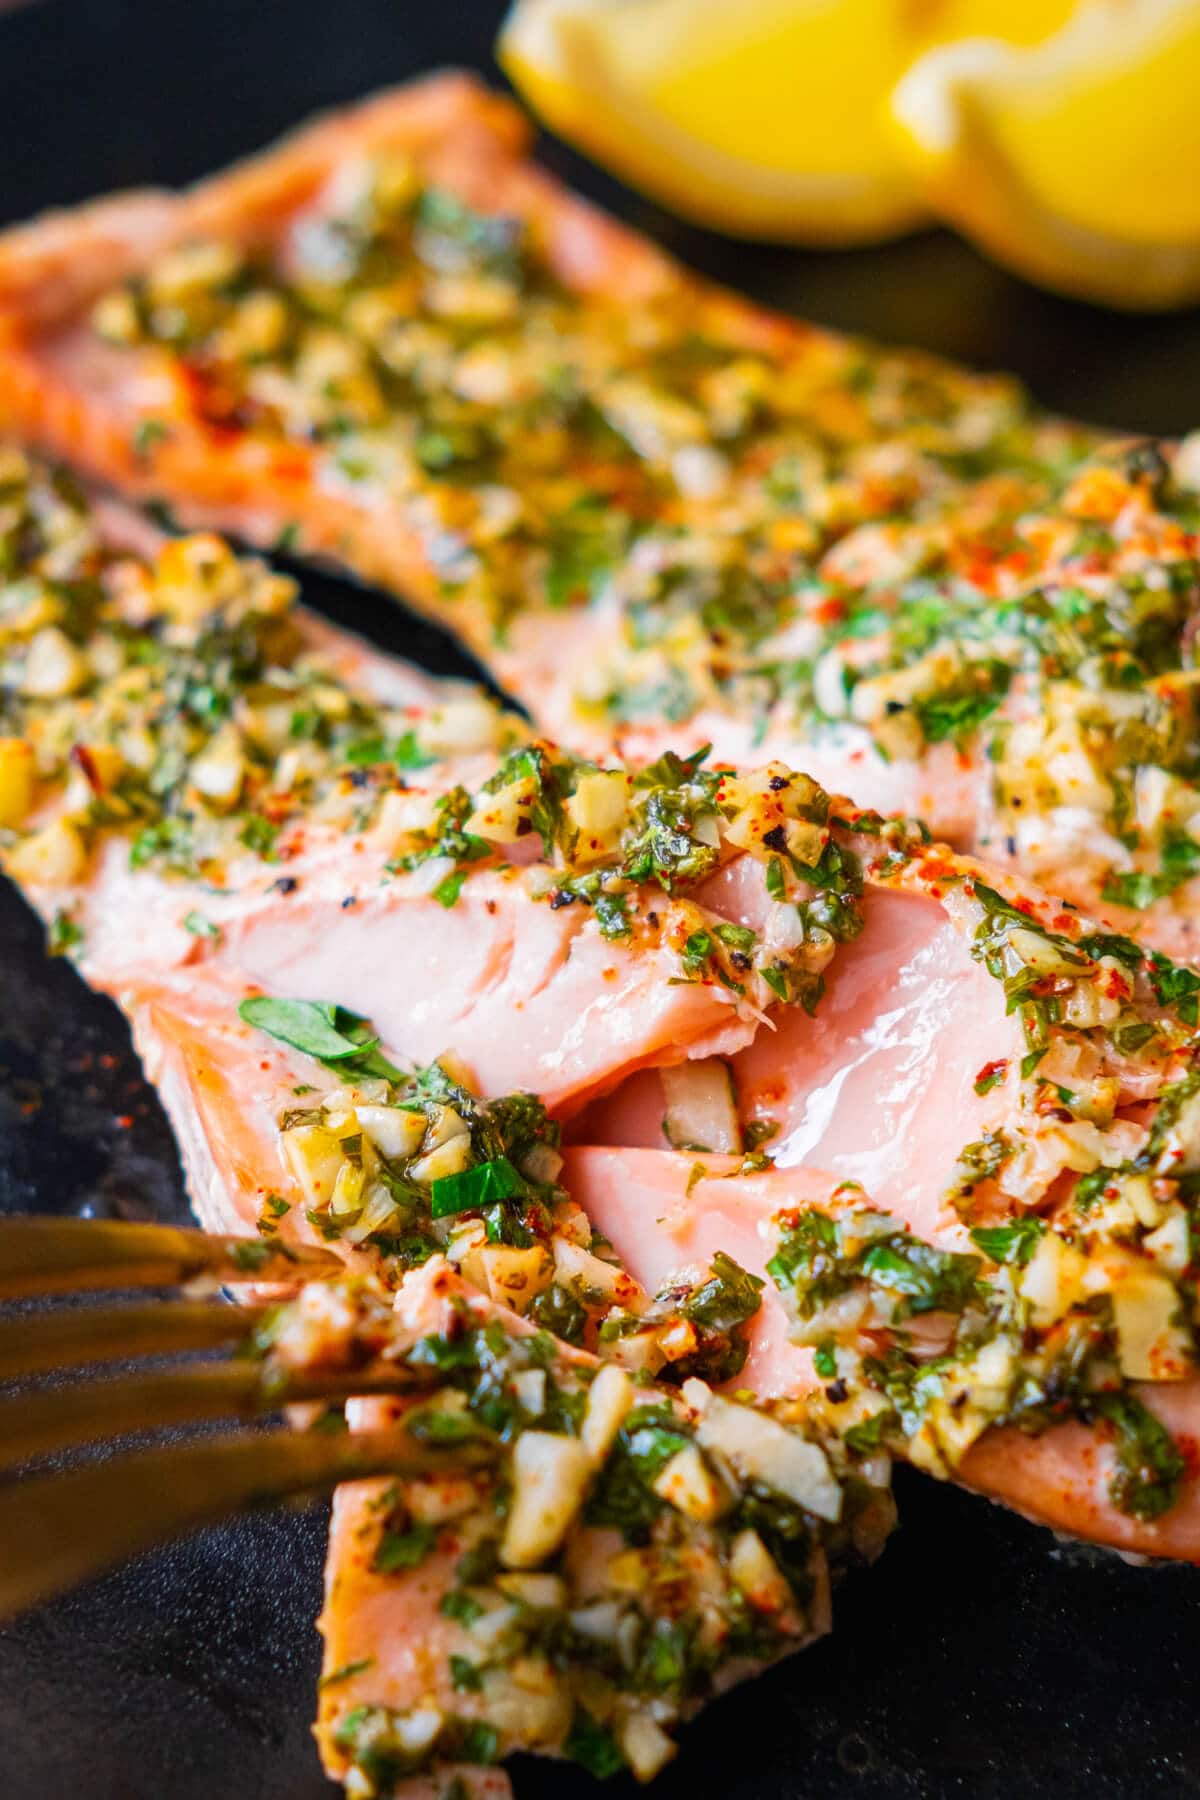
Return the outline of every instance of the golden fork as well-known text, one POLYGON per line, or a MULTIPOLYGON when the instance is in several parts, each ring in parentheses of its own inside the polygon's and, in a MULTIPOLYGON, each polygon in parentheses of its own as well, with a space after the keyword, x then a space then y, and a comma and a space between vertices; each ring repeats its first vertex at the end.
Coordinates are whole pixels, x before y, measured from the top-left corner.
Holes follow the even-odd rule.
POLYGON ((346 1267, 329 1252, 161 1226, 23 1216, 0 1219, 0 1300, 205 1284, 208 1294, 19 1314, 0 1318, 0 1383, 76 1370, 79 1380, 0 1395, 0 1520, 0 1619, 59 1593, 146 1549, 257 1505, 327 1491, 342 1481, 382 1474, 414 1475, 488 1459, 486 1445, 426 1449, 399 1431, 326 1433, 281 1427, 243 1431, 117 1453, 100 1462, 26 1473, 18 1465, 137 1432, 228 1418, 262 1418, 298 1401, 338 1402, 356 1395, 412 1392, 412 1371, 380 1359, 359 1368, 297 1372, 266 1353, 250 1354, 269 1308, 260 1303, 232 1304, 218 1293, 219 1283, 304 1283, 342 1277, 346 1267), (85 1375, 92 1366, 172 1353, 223 1349, 233 1357, 112 1375, 85 1375))

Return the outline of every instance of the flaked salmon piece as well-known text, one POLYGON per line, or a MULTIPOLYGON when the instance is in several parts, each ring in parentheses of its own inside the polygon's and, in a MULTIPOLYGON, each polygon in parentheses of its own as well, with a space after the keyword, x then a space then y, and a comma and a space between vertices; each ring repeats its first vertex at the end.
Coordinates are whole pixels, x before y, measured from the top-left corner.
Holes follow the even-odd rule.
MULTIPOLYGON (((718 1250, 755 1275, 763 1276, 770 1251, 770 1221, 785 1208, 825 1207, 838 1187, 837 1177, 814 1168, 743 1172, 736 1159, 708 1154, 703 1159, 670 1150, 584 1144, 566 1146, 562 1178, 571 1193, 641 1285, 652 1294, 669 1287, 683 1272, 707 1270, 718 1250)), ((766 1399, 785 1399, 815 1387, 811 1350, 791 1341, 789 1321, 777 1293, 764 1281, 762 1304, 749 1326, 750 1351, 735 1383, 766 1399)))
POLYGON ((9 233, 0 246, 0 417, 133 496, 168 499, 183 517, 342 563, 435 615, 482 657, 549 735, 601 754, 618 735, 633 760, 713 742, 721 758, 744 765, 761 747, 871 806, 924 816, 938 837, 1003 858, 1090 911, 1111 906, 1173 956, 1192 956, 1197 850, 1192 640, 1195 632, 1197 445, 1120 445, 1038 414, 1011 384, 819 332, 718 291, 568 194, 530 164, 521 115, 464 77, 448 76, 382 96, 300 132, 264 157, 181 195, 129 195, 9 233))
MULTIPOLYGON (((527 1086, 567 1111, 638 1066, 733 1052, 750 1042, 766 1007, 816 992, 837 941, 828 931, 775 944, 762 859, 718 838, 718 812, 698 787, 648 783, 638 790, 623 770, 596 771, 541 745, 506 760, 455 762, 378 802, 378 818, 356 831, 355 814, 373 802, 363 790, 348 786, 333 819, 291 816, 272 834, 269 858, 232 846, 216 873, 163 873, 157 849, 144 856, 127 831, 93 832, 89 855, 74 820, 92 799, 65 789, 33 812, 8 864, 47 919, 70 920, 79 966, 91 982, 120 996, 154 984, 233 995, 232 1006, 255 987, 294 1000, 336 993, 339 1003, 369 1015, 391 1050, 414 1062, 429 1062, 446 1046, 463 1042, 482 1087, 527 1086), (544 775, 607 783, 621 804, 684 794, 717 842, 690 839, 679 812, 669 855, 703 861, 698 875, 665 875, 676 891, 667 894, 651 870, 642 881, 624 873, 616 833, 608 866, 593 856, 577 871, 523 831, 533 778, 522 771, 535 755, 544 775), (724 888, 706 871, 724 859, 727 872, 747 862, 734 917, 722 911, 724 888), (66 880, 43 853, 64 840, 79 855, 66 880), (498 844, 465 827, 493 804, 509 821, 478 826, 501 834, 498 844), (579 880, 598 885, 612 867, 614 892, 596 886, 597 906, 579 880)), ((856 925, 855 900, 837 904, 856 925)), ((828 827, 805 826, 834 842, 828 827)))
MULTIPOLYGON (((1038 1207, 1063 1173, 1084 1174, 1138 1155, 1148 1137, 1147 1105, 1170 1092, 1191 1066, 1197 978, 1007 874, 933 845, 888 867, 869 867, 862 905, 866 929, 841 951, 821 1008, 811 1020, 783 1018, 730 1061, 729 1072, 742 1124, 780 1167, 818 1168, 859 1186, 921 1236, 935 1235, 968 1188, 977 1211, 998 1191, 1020 1207, 1038 1207), (995 1150, 993 1175, 971 1179, 972 1157, 986 1162, 989 1144, 995 1150)), ((659 1074, 646 1071, 590 1108, 570 1128, 574 1140, 661 1148, 671 1140, 670 1107, 659 1074)))
MULTIPOLYGON (((867 926, 830 969, 823 1005, 797 1029, 782 1019, 732 1060, 731 1074, 743 1124, 755 1128, 779 1168, 826 1171, 836 1179, 858 1181, 877 1204, 902 1215, 915 1232, 930 1234, 940 1226, 960 1149, 1002 1122, 1007 1100, 1003 1091, 974 1092, 979 1071, 990 1062, 1015 1068, 1024 1050, 1019 1021, 1005 1013, 1005 995, 977 960, 941 893, 929 891, 918 877, 910 889, 880 885, 869 890, 864 910, 867 926)), ((647 1071, 588 1109, 571 1127, 578 1142, 665 1148, 668 1106, 658 1072, 647 1071)))
MULTIPOLYGON (((258 996, 238 1015, 218 987, 205 996, 160 990, 125 998, 137 1044, 177 1131, 191 1192, 204 1222, 211 1230, 257 1234, 279 1244, 325 1242, 354 1269, 396 1286, 406 1270, 442 1256, 480 1292, 518 1316, 647 1379, 667 1369, 676 1386, 690 1374, 726 1384, 742 1371, 752 1347, 745 1326, 759 1314, 761 1285, 719 1241, 690 1283, 647 1286, 596 1236, 594 1222, 564 1182, 560 1124, 532 1093, 481 1096, 455 1055, 406 1075, 385 1060, 368 1028, 333 1054, 327 1016, 317 1019, 326 1057, 295 1047, 313 1021, 288 1002, 258 996)), ((823 1200, 838 1184, 836 1178, 801 1172, 787 1192, 823 1200)), ((331 1008, 344 1032, 355 1016, 331 1008)))
MULTIPOLYGON (((707 1156, 699 1173, 696 1158, 662 1150, 572 1146, 567 1150, 563 1180, 640 1281, 649 1289, 664 1288, 706 1266, 718 1244, 747 1271, 764 1276, 778 1240, 777 1219, 811 1212, 836 1217, 864 1199, 839 1189, 835 1178, 804 1167, 746 1172, 729 1158, 707 1156)), ((1174 1474, 1170 1505, 1141 1518, 1114 1499, 1114 1478, 1121 1474, 1115 1432, 1105 1421, 1092 1426, 1076 1421, 1047 1424, 1037 1431, 1002 1425, 977 1432, 953 1463, 953 1478, 1045 1525, 1103 1544, 1146 1555, 1200 1562, 1200 1380, 1193 1373, 1180 1379, 1133 1383, 1130 1394, 1172 1436, 1181 1464, 1174 1474)), ((760 1311, 749 1324, 750 1352, 736 1385, 776 1399, 814 1391, 843 1378, 833 1367, 817 1375, 811 1347, 792 1340, 793 1326, 777 1283, 767 1278, 760 1311)), ((976 1249, 961 1224, 936 1233, 937 1244, 958 1255, 976 1249)), ((870 1336, 873 1326, 859 1318, 855 1327, 870 1336)), ((881 1441, 905 1453, 902 1442, 884 1437, 881 1441)))
MULTIPOLYGON (((288 861, 290 887, 282 904, 275 868, 257 869, 230 898, 128 869, 126 842, 100 857, 93 882, 81 893, 25 889, 51 915, 67 904, 84 941, 78 960, 87 979, 119 996, 139 990, 155 972, 183 989, 220 990, 231 1008, 257 988, 298 1000, 336 993, 341 1004, 369 1015, 392 1052, 412 1062, 427 1063, 448 1046, 465 1042, 474 1073, 487 1091, 522 1085, 544 1094, 558 1110, 568 1110, 639 1064, 733 1051, 750 1041, 757 1021, 740 1016, 721 985, 686 979, 677 946, 652 927, 637 947, 605 939, 583 906, 557 909, 531 898, 519 874, 478 872, 452 908, 441 905, 418 875, 382 880, 382 859, 363 844, 333 845, 323 864, 315 848, 288 861), (184 920, 198 904, 219 938, 198 941, 184 920), (161 947, 158 972, 146 941, 161 947), (147 935, 130 938, 134 919, 147 935)), ((667 930, 673 909, 661 903, 667 930)))
MULTIPOLYGON (((679 1142, 672 1099, 657 1074, 642 1074, 574 1121, 567 1180, 641 1282, 655 1286, 687 1267, 685 1246, 720 1239, 747 1270, 780 1269, 779 1238, 799 1244, 797 1266, 841 1253, 804 1243, 816 1182, 871 1218, 907 1233, 914 1244, 988 1270, 987 1326, 962 1293, 955 1296, 969 1353, 949 1355, 911 1391, 855 1349, 824 1371, 852 1407, 864 1365, 872 1417, 895 1403, 902 1453, 1060 1526, 1071 1518, 1102 1541, 1155 1554, 1196 1554, 1190 1495, 1200 1430, 1188 1279, 1197 977, 976 864, 936 849, 908 860, 864 899, 867 928, 833 972, 822 1011, 803 1035, 762 1033, 728 1070, 744 1124, 772 1125, 776 1167, 758 1174, 753 1156, 717 1188, 709 1178, 730 1165, 703 1139, 686 1158, 663 1152, 664 1139, 679 1142), (1010 1417, 1053 1432, 1035 1441, 994 1427, 1010 1417), (1072 1356, 1092 1371, 1081 1389, 1061 1374, 1072 1356), (1085 1424, 1057 1425, 1075 1409, 1085 1424)), ((754 1321, 747 1370, 773 1394, 810 1383, 804 1352, 786 1343, 789 1282, 783 1278, 754 1321)), ((828 1342, 867 1331, 857 1300, 845 1319, 832 1308, 828 1342)), ((816 1305, 791 1321, 809 1345, 821 1338, 822 1306, 816 1305)), ((914 1279, 906 1248, 896 1252, 896 1279, 914 1279)))
POLYGON ((390 1791, 388 1783, 440 1756, 487 1764, 517 1749, 569 1756, 600 1775, 626 1765, 647 1781, 675 1751, 669 1731, 712 1696, 829 1629, 829 1564, 876 1553, 890 1522, 885 1498, 841 1486, 841 1469, 792 1412, 785 1421, 760 1411, 758 1452, 742 1444, 740 1431, 752 1414, 693 1380, 685 1393, 634 1382, 618 1368, 551 1340, 467 1288, 437 1259, 406 1278, 395 1298, 395 1339, 390 1352, 436 1389, 408 1402, 354 1402, 354 1427, 400 1421, 420 1442, 503 1438, 501 1467, 399 1483, 380 1481, 344 1487, 336 1497, 324 1613, 325 1660, 317 1734, 326 1768, 358 1794, 390 1791), (512 1486, 501 1518, 491 1501, 500 1484, 512 1486))
MULTIPOLYGON (((761 478, 784 452, 863 452, 863 465, 845 473, 841 518, 808 529, 832 541, 860 516, 888 517, 905 491, 929 489, 935 500, 955 486, 913 453, 922 443, 944 455, 1012 438, 1048 468, 1082 436, 1032 414, 1011 384, 967 375, 919 354, 880 357, 876 390, 864 347, 752 306, 685 273, 659 250, 574 197, 527 161, 528 127, 517 109, 464 76, 444 76, 391 92, 301 131, 256 161, 180 195, 135 194, 54 216, 5 236, 0 264, 0 305, 8 339, 6 407, 15 424, 129 489, 220 510, 262 543, 297 525, 300 544, 413 593, 419 602, 444 613, 433 531, 449 525, 485 565, 452 603, 465 630, 491 645, 496 602, 511 604, 517 580, 535 572, 568 602, 586 582, 586 556, 547 572, 544 542, 533 542, 521 568, 509 569, 467 491, 456 520, 441 473, 472 460, 444 444, 419 446, 412 494, 335 463, 288 423, 273 369, 275 297, 317 280, 333 333, 344 329, 348 282, 358 284, 343 226, 374 234, 369 292, 390 305, 384 325, 425 321, 416 346, 474 422, 502 426, 513 402, 547 401, 556 379, 548 338, 557 338, 559 443, 504 474, 542 532, 581 495, 610 500, 618 512, 677 527, 712 523, 738 475, 761 478), (267 338, 244 349, 272 369, 249 419, 227 396, 198 390, 192 363, 231 372, 239 358, 232 337, 214 344, 186 309, 228 285, 227 249, 262 258, 254 313, 267 338), (118 302, 92 331, 86 310, 125 277, 140 282, 181 249, 185 258, 159 287, 181 306, 171 341, 118 302), (600 385, 611 437, 588 436, 561 387, 563 363, 570 378, 600 385), (484 324, 501 357, 459 369, 457 332, 484 324), (773 374, 787 382, 787 394, 764 391, 773 374), (149 417, 163 430, 134 437, 149 417), (527 278, 529 305, 514 304, 527 278), (669 377, 658 359, 680 363, 669 377)), ((362 387, 339 417, 339 429, 413 424, 420 414, 400 393, 361 409, 362 387)), ((777 513, 796 528, 795 505, 777 495, 777 513)), ((396 443, 412 452, 412 432, 396 429, 396 443)), ((780 532, 775 557, 797 549, 780 532)))

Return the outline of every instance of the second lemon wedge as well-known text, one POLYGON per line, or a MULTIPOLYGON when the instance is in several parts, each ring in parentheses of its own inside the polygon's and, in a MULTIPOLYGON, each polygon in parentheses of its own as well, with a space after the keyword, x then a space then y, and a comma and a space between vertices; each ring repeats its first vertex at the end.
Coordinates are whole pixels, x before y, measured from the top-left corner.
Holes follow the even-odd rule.
POLYGON ((1020 48, 996 39, 965 40, 936 49, 917 60, 899 83, 890 103, 901 154, 927 204, 1008 265, 1045 285, 1124 306, 1169 306, 1200 295, 1200 8, 1195 0, 1089 0, 1061 30, 1037 46, 1020 48))

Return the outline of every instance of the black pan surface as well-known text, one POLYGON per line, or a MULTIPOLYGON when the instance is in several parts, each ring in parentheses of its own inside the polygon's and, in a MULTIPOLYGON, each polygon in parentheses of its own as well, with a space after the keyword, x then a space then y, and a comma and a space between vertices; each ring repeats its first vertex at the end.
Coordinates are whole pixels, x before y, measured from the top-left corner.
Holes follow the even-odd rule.
MULTIPOLYGON (((1200 1794, 1194 1686, 1200 1663, 1200 1587, 1192 1570, 1128 1567, 1115 1557, 1073 1546, 963 1493, 901 1475, 901 1528, 880 1565, 842 1588, 834 1637, 706 1714, 655 1791, 664 1800, 699 1794, 738 1800, 880 1800, 931 1796, 1132 1796, 1200 1794)), ((152 1557, 0 1633, 0 1797, 6 1800, 304 1800, 330 1794, 310 1743, 324 1513, 274 1511, 152 1557)), ((186 181, 260 145, 307 113, 447 62, 488 68, 499 0, 201 0, 47 0, 0 16, 0 223, 123 185, 186 181)), ((559 145, 542 151, 558 170, 711 274, 818 320, 1021 373, 1042 400, 1073 414, 1139 432, 1177 432, 1200 420, 1200 314, 1127 319, 1039 294, 990 267, 946 234, 931 232, 876 251, 803 254, 736 245, 685 227, 600 176, 559 145)), ((172 1138, 115 1010, 44 954, 40 929, 15 893, 0 883, 0 1208, 183 1219, 187 1212, 172 1138)), ((308 599, 437 672, 471 672, 443 637, 374 597, 327 578, 305 578, 308 599)), ((520 1800, 587 1800, 586 1776, 529 1762, 515 1771, 520 1800)))

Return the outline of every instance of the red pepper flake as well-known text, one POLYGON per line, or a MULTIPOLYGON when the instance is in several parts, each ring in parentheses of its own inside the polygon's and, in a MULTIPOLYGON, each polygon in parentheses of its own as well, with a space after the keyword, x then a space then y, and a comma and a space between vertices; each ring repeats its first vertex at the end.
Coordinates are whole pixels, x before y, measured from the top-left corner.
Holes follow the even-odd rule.
POLYGON ((92 752, 84 745, 76 742, 69 754, 69 760, 82 771, 92 792, 98 795, 103 792, 103 785, 92 752))
MULTIPOLYGON (((953 864, 943 855, 932 853, 923 858, 919 866, 920 874, 923 879, 950 881, 955 879, 956 871, 953 864)), ((974 884, 969 878, 964 884, 964 890, 969 896, 974 894, 974 884)))

